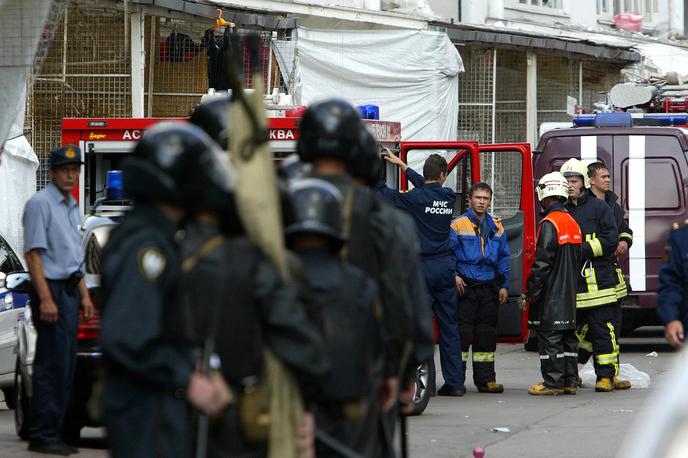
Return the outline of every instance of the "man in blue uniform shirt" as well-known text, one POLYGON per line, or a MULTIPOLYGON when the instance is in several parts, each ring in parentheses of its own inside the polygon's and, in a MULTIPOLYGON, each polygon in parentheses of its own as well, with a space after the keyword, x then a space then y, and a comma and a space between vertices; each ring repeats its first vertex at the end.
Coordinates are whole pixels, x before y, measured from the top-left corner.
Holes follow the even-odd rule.
MULTIPOLYGON (((422 267, 431 304, 440 329, 440 359, 445 385, 436 392, 440 395, 461 396, 465 393, 461 355, 461 345, 458 331, 457 312, 457 295, 454 278, 455 262, 451 251, 450 234, 450 225, 456 197, 454 190, 442 186, 447 176, 447 161, 437 153, 429 156, 423 165, 423 176, 421 176, 397 157, 391 154, 384 157, 387 161, 401 168, 415 188, 408 192, 404 193, 388 188, 381 179, 375 187, 376 192, 393 203, 397 207, 408 212, 415 221, 421 247, 422 267)), ((434 390, 434 371, 431 386, 434 390)))
POLYGON ((79 148, 73 144, 51 151, 49 160, 51 183, 32 197, 26 204, 23 216, 25 255, 35 291, 31 299, 32 319, 37 333, 36 350, 33 368, 33 382, 28 425, 29 450, 40 453, 62 455, 79 452, 75 448, 62 443, 59 434, 68 403, 76 358, 76 339, 80 306, 84 313, 84 318, 91 319, 94 310, 81 272, 83 257, 81 238, 77 229, 80 217, 77 203, 71 193, 76 184, 82 162, 79 148))
POLYGON ((688 225, 675 225, 670 234, 662 264, 659 273, 659 285, 657 301, 657 313, 665 328, 665 337, 673 347, 679 348, 683 346, 685 329, 688 324, 688 274, 685 269, 688 262, 688 225))

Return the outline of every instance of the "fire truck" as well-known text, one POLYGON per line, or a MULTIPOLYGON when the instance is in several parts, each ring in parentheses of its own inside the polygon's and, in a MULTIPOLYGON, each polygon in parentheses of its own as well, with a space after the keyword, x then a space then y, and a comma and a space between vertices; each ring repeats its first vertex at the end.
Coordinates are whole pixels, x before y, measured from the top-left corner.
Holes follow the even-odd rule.
MULTIPOLYGON (((526 144, 481 145, 476 142, 402 142, 400 122, 365 119, 364 122, 380 144, 414 167, 421 166, 429 155, 436 153, 446 158, 449 167, 446 185, 453 188, 458 195, 453 215, 457 217, 467 210, 468 191, 472 183, 483 181, 491 182, 495 191, 495 204, 499 207, 503 225, 507 231, 511 254, 509 300, 501 306, 498 327, 499 341, 505 343, 523 343, 528 340, 527 315, 518 309, 518 302, 533 260, 535 243, 535 208, 533 198, 533 182, 530 145, 526 144)), ((85 165, 82 169, 78 188, 73 191, 82 213, 88 214, 106 186, 107 171, 121 169, 121 162, 131 151, 147 129, 160 122, 185 122, 183 118, 165 119, 144 118, 140 119, 67 119, 63 120, 62 144, 72 143, 80 146, 84 154, 85 165)), ((269 118, 269 143, 277 162, 295 151, 298 136, 298 117, 269 118)), ((417 388, 414 401, 416 414, 422 413, 429 398, 427 368, 420 367, 418 373, 417 388)), ((386 182, 390 187, 405 191, 411 187, 404 173, 389 164, 386 170, 386 182)))

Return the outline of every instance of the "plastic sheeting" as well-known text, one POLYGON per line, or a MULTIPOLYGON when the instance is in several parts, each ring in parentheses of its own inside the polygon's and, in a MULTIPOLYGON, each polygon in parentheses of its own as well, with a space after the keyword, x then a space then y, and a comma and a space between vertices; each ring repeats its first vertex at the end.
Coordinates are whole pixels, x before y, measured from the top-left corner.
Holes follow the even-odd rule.
POLYGON ((0 155, 0 232, 9 243, 23 262, 23 238, 22 215, 25 202, 36 192, 36 171, 39 165, 39 161, 33 149, 23 134, 25 96, 25 92, 19 99, 16 110, 18 114, 9 132, 9 138, 13 138, 5 143, 4 149, 0 155))
POLYGON ((403 140, 426 140, 449 141, 456 139, 458 119, 458 75, 465 69, 458 51, 444 32, 406 30, 328 31, 299 28, 297 32, 296 57, 292 95, 297 103, 307 105, 324 98, 341 97, 356 105, 373 104, 380 106, 380 119, 401 122, 403 140))
POLYGON ((43 33, 44 25, 50 11, 51 0, 0 0, 0 106, 4 107, 0 111, 0 145, 9 137, 8 133, 17 115, 16 107, 17 94, 21 94, 34 63, 34 56, 40 39, 43 33))

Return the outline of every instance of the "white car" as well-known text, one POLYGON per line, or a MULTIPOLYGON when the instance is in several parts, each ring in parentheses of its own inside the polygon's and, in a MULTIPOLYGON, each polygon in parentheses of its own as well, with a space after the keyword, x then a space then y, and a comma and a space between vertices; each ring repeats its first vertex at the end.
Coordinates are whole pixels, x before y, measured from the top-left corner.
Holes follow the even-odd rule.
POLYGON ((3 391, 5 402, 10 409, 14 408, 14 378, 18 333, 18 323, 23 317, 28 295, 21 293, 11 293, 5 286, 6 275, 10 273, 25 270, 19 258, 6 240, 0 235, 0 389, 3 391))

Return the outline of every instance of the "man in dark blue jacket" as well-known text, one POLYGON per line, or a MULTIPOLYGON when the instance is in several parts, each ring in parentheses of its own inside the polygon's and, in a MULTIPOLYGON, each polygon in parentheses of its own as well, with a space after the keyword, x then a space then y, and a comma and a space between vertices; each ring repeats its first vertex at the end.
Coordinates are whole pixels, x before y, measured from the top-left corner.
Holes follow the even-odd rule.
POLYGON ((688 273, 685 266, 688 265, 688 225, 685 224, 681 226, 675 225, 670 235, 662 265, 659 272, 659 285, 657 301, 657 313, 665 328, 665 337, 673 347, 678 348, 683 346, 685 329, 688 324, 688 273))
MULTIPOLYGON (((458 331, 457 312, 457 296, 454 278, 455 262, 451 251, 450 226, 456 196, 453 190, 442 186, 447 176, 447 161, 439 154, 431 154, 425 162, 422 176, 409 167, 395 155, 385 155, 387 161, 401 168, 415 188, 405 193, 390 189, 381 179, 375 187, 375 191, 399 208, 408 212, 414 218, 421 246, 422 267, 431 304, 440 329, 440 359, 445 385, 436 392, 440 395, 461 396, 465 393, 461 355, 461 345, 458 331)), ((434 389, 434 376, 430 386, 434 389)))

